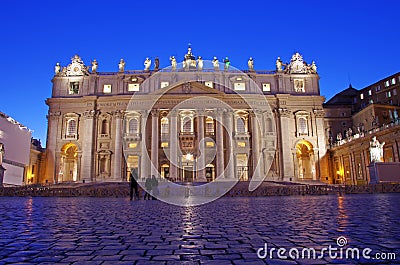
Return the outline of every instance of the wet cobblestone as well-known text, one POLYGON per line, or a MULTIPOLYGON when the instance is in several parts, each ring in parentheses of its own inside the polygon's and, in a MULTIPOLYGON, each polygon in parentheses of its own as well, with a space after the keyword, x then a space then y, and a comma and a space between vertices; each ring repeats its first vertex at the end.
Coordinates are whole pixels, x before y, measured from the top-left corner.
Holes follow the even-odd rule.
POLYGON ((159 201, 131 201, 127 198, 92 198, 76 197, 70 198, 48 197, 0 197, 0 264, 220 264, 363 264, 400 264, 400 194, 363 194, 340 196, 333 195, 323 196, 245 197, 223 198, 205 205, 193 207, 180 207, 166 204, 159 201), (333 259, 326 256, 320 259, 280 259, 258 258, 256 251, 267 243, 269 248, 313 248, 319 250, 330 245, 337 247, 336 239, 340 236, 346 237, 347 243, 343 248, 371 248, 373 253, 395 253, 397 260, 333 259))

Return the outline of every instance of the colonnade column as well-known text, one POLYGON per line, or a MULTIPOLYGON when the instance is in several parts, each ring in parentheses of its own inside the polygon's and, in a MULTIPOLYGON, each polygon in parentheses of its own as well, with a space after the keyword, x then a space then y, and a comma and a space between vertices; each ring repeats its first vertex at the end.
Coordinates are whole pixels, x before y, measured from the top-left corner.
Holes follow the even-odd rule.
POLYGON ((258 180, 261 180, 262 176, 261 175, 262 161, 260 161, 260 127, 261 119, 259 111, 255 109, 251 116, 252 120, 251 119, 252 129, 252 156, 253 170, 253 174, 252 178, 254 178, 258 180))
MULTIPOLYGON (((294 176, 294 157, 292 153, 291 143, 289 142, 290 137, 281 136, 281 141, 281 167, 281 171, 283 171, 283 181, 289 181, 293 180, 294 176)), ((282 108, 277 109, 279 113, 280 125, 280 133, 283 134, 290 132, 289 124, 289 120, 291 116, 291 112, 288 109, 282 108)))
POLYGON ((61 112, 58 111, 54 112, 50 112, 47 116, 48 122, 48 135, 46 145, 46 172, 45 179, 41 180, 44 182, 48 181, 50 183, 52 180, 54 184, 58 182, 58 175, 60 168, 59 162, 57 164, 56 157, 57 151, 61 150, 57 150, 57 138, 58 140, 57 134, 59 130, 59 126, 58 126, 60 122, 61 112))
POLYGON ((152 165, 151 166, 151 175, 158 177, 159 173, 158 168, 158 164, 159 156, 158 158, 159 144, 159 114, 158 110, 152 110, 151 113, 152 120, 151 149, 151 161, 152 165))
POLYGON ((84 121, 84 125, 82 141, 82 161, 81 180, 86 181, 91 181, 94 174, 93 169, 94 163, 93 154, 94 142, 93 144, 94 124, 94 117, 97 111, 93 110, 88 110, 83 113, 84 121))
POLYGON ((170 177, 174 179, 178 179, 178 167, 177 169, 178 163, 178 128, 177 115, 177 111, 173 109, 170 113, 170 121, 169 125, 170 133, 169 147, 170 153, 169 152, 170 168, 170 177))
POLYGON ((203 111, 199 111, 198 114, 197 118, 198 138, 199 156, 197 157, 201 157, 197 160, 197 181, 205 182, 206 181, 205 172, 205 163, 206 159, 205 146, 204 135, 204 131, 205 115, 204 117, 205 112, 203 111))
POLYGON ((141 155, 140 164, 141 164, 139 173, 141 178, 147 179, 148 175, 148 155, 146 143, 147 135, 146 131, 147 115, 147 111, 141 111, 141 155))
POLYGON ((113 171, 112 178, 115 180, 122 180, 121 172, 122 144, 122 125, 122 112, 119 110, 114 112, 114 115, 116 119, 116 123, 115 144, 115 150, 113 162, 112 168, 113 166, 113 171))
POLYGON ((216 146, 217 144, 216 153, 216 165, 217 167, 216 169, 217 177, 225 178, 223 177, 224 169, 224 151, 223 130, 223 123, 222 116, 223 112, 222 109, 217 109, 216 112, 216 146))
POLYGON ((227 166, 226 177, 232 179, 236 178, 235 169, 235 163, 234 154, 233 141, 234 141, 232 136, 234 131, 233 126, 233 115, 232 110, 228 109, 225 113, 226 119, 227 135, 228 139, 227 140, 228 154, 229 158, 227 166))

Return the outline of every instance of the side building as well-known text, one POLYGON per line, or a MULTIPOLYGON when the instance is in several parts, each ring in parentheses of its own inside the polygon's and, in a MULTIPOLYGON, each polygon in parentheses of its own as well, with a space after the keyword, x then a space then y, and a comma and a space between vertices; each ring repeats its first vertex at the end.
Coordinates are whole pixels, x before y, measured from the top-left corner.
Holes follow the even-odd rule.
POLYGON ((23 185, 24 180, 29 163, 30 150, 31 132, 28 128, 2 112, 0 112, 0 165, 4 170, 3 179, 0 179, 0 184, 9 185, 23 185))
POLYGON ((356 185, 369 183, 370 179, 368 166, 371 162, 371 155, 369 150, 371 138, 375 136, 381 142, 385 142, 383 153, 383 162, 400 162, 400 121, 399 117, 400 107, 400 73, 396 73, 360 90, 350 87, 337 94, 324 105, 325 115, 325 126, 329 149, 330 167, 333 183, 356 185))
POLYGON ((145 70, 124 70, 125 61, 121 59, 116 72, 97 72, 98 63, 94 60, 91 66, 86 66, 77 54, 66 67, 56 65, 51 98, 46 101, 49 107, 46 152, 46 175, 39 181, 55 183, 61 182, 126 181, 129 169, 136 168, 142 178, 153 175, 174 181, 211 181, 219 177, 247 180, 253 176, 282 181, 318 181, 331 182, 327 165, 323 102, 324 98, 320 96, 319 79, 315 63, 307 64, 299 53, 294 54, 289 63, 285 64, 278 58, 275 63, 275 70, 267 71, 254 70, 252 58, 248 63, 250 69, 243 71, 233 68, 226 59, 221 63, 216 59, 207 61, 193 55, 190 47, 181 63, 177 63, 175 58, 171 57, 171 65, 160 70, 157 57, 154 69, 150 69, 150 59, 145 60, 145 70))

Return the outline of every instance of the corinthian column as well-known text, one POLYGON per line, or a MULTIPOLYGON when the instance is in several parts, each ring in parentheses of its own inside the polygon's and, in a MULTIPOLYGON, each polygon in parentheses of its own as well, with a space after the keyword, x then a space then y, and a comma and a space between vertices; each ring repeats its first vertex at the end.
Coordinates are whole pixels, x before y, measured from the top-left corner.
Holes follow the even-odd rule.
POLYGON ((49 182, 53 181, 53 183, 57 183, 58 179, 58 174, 60 167, 60 162, 56 162, 56 154, 61 150, 57 150, 57 141, 59 137, 58 135, 61 112, 57 111, 58 112, 49 112, 49 115, 47 116, 48 122, 48 134, 46 146, 46 176, 44 180, 49 182))
POLYGON ((198 134, 198 145, 200 156, 200 158, 198 155, 197 166, 197 181, 204 182, 206 181, 205 172, 205 163, 206 157, 205 148, 204 135, 204 131, 205 115, 204 117, 205 112, 201 110, 199 111, 198 112, 197 122, 198 134))
POLYGON ((233 114, 231 110, 227 110, 225 113, 227 132, 228 141, 227 142, 229 160, 227 165, 226 178, 231 178, 231 179, 235 178, 234 161, 234 157, 233 142, 232 135, 234 130, 233 127, 233 114))
POLYGON ((170 168, 170 177, 174 179, 178 179, 178 167, 177 169, 178 161, 178 131, 177 112, 178 111, 174 110, 170 112, 170 121, 169 125, 170 133, 169 147, 170 153, 169 152, 170 168))
POLYGON ((120 180, 122 179, 121 174, 121 168, 122 148, 122 130, 121 126, 122 122, 122 115, 123 115, 121 111, 115 111, 114 114, 116 121, 115 144, 115 148, 113 164, 113 171, 112 178, 116 180, 120 180))
POLYGON ((260 113, 256 110, 254 110, 252 117, 251 115, 252 121, 252 156, 253 170, 253 174, 252 178, 254 178, 258 180, 261 180, 261 169, 262 165, 260 159, 260 129, 261 117, 260 113))
POLYGON ((82 141, 82 163, 81 176, 81 180, 88 182, 92 181, 94 163, 93 154, 94 142, 93 144, 94 124, 94 117, 96 113, 95 110, 88 110, 83 113, 84 120, 83 125, 84 127, 82 141))
POLYGON ((216 150, 217 154, 216 159, 217 168, 216 169, 217 177, 225 178, 224 177, 223 175, 224 171, 224 151, 223 130, 223 124, 222 115, 223 111, 221 110, 217 110, 216 117, 216 150))
POLYGON ((151 160, 152 164, 151 169, 151 175, 159 176, 158 167, 158 153, 159 135, 158 124, 159 124, 158 120, 159 116, 158 110, 152 110, 151 113, 152 121, 151 150, 151 160))
POLYGON ((140 164, 141 164, 139 173, 141 178, 147 178, 148 176, 148 166, 149 162, 147 149, 146 142, 147 135, 146 132, 147 112, 148 111, 141 111, 141 155, 140 164))

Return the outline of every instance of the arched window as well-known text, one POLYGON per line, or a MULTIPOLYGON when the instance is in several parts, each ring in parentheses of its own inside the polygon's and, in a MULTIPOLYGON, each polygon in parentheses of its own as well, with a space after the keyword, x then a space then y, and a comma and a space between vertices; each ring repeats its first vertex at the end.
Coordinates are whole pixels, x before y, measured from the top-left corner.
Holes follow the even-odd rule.
POLYGON ((238 117, 236 121, 236 132, 239 133, 244 133, 246 132, 245 121, 242 117, 238 117))
POLYGON ((307 134, 308 132, 307 126, 307 122, 306 118, 302 117, 301 116, 298 120, 298 129, 300 134, 307 134))
POLYGON ((161 120, 161 132, 162 136, 164 133, 164 135, 169 133, 169 122, 168 118, 164 117, 161 120))
POLYGON ((182 132, 187 132, 189 133, 193 131, 192 129, 193 127, 192 125, 192 121, 191 117, 185 116, 182 120, 182 132))
POLYGON ((213 134, 214 132, 214 121, 212 117, 207 117, 206 120, 206 134, 213 134))
POLYGON ((76 121, 74 119, 70 119, 69 121, 68 119, 67 126, 67 135, 75 135, 76 133, 76 121))
POLYGON ((137 118, 132 118, 129 122, 128 130, 129 134, 133 134, 138 133, 138 122, 137 118))
POLYGON ((101 134, 108 134, 108 121, 105 119, 102 120, 101 129, 101 134))

